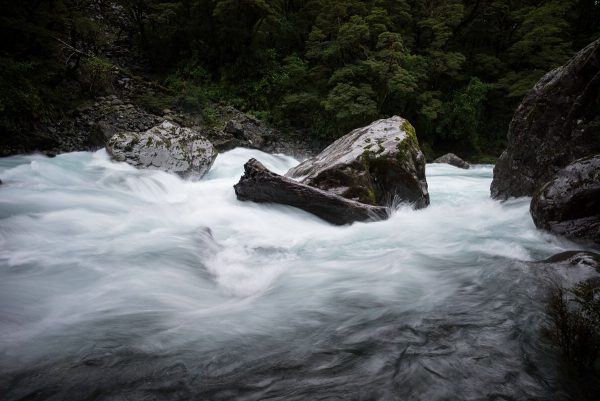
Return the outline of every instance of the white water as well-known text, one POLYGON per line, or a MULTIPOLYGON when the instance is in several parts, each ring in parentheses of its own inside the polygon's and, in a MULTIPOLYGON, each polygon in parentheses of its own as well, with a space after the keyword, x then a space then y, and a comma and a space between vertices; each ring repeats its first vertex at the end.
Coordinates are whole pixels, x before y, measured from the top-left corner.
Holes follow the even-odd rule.
POLYGON ((467 171, 444 165, 426 166, 432 206, 422 210, 400 209, 388 221, 335 227, 293 207, 237 202, 232 186, 241 176, 244 162, 254 156, 275 172, 283 173, 298 162, 291 158, 241 148, 219 155, 210 173, 201 182, 187 182, 163 172, 135 169, 125 164, 111 162, 104 151, 65 154, 52 158, 29 156, 0 159, 0 280, 0 384, 13 400, 35 391, 46 399, 63 399, 67 393, 82 399, 110 399, 122 397, 162 399, 164 387, 172 389, 165 400, 203 396, 211 399, 310 398, 314 395, 345 398, 342 394, 374 399, 480 399, 490 393, 516 398, 539 396, 555 390, 549 383, 556 371, 532 372, 529 365, 546 358, 534 322, 540 321, 541 305, 531 297, 532 279, 526 262, 543 258, 575 246, 535 229, 528 213, 528 198, 501 203, 489 199, 492 166, 477 166, 467 171))

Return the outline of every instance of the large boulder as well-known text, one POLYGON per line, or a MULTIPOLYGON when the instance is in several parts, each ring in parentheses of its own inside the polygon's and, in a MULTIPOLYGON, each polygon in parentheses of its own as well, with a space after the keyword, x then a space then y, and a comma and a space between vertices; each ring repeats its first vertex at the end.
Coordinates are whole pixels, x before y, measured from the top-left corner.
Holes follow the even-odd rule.
POLYGON ((533 220, 536 226, 573 239, 579 239, 590 240, 600 244, 600 154, 596 156, 575 161, 562 170, 550 181, 543 186, 533 196, 530 209, 533 220))
POLYGON ((126 162, 138 168, 152 168, 174 173, 186 178, 200 178, 210 169, 216 157, 217 153, 211 143, 203 136, 196 131, 189 128, 183 128, 169 121, 164 121, 163 123, 144 132, 123 132, 113 135, 105 147, 114 160, 126 162))
POLYGON ((460 168, 465 169, 469 169, 471 165, 456 155, 452 153, 448 153, 434 160, 433 163, 438 163, 447 164, 460 168))
POLYGON ((500 157, 494 169, 494 177, 491 187, 492 198, 501 199, 522 196, 531 196, 540 186, 548 181, 562 168, 577 159, 600 153, 600 39, 582 50, 565 65, 546 74, 527 95, 516 111, 509 127, 507 148, 500 157))
POLYGON ((293 206, 314 214, 331 223, 338 225, 348 224, 356 221, 377 220, 386 219, 388 215, 388 208, 369 205, 347 199, 330 192, 302 184, 294 180, 274 173, 270 171, 255 159, 251 159, 244 165, 245 173, 234 187, 238 200, 246 201, 278 203, 293 206))
POLYGON ((426 207, 429 203, 429 197, 425 175, 425 158, 419 147, 414 128, 408 121, 398 116, 376 121, 368 126, 354 130, 334 142, 316 156, 305 161, 288 172, 286 176, 297 179, 301 183, 329 191, 346 198, 373 205, 388 206, 401 202, 409 202, 417 208, 426 207))

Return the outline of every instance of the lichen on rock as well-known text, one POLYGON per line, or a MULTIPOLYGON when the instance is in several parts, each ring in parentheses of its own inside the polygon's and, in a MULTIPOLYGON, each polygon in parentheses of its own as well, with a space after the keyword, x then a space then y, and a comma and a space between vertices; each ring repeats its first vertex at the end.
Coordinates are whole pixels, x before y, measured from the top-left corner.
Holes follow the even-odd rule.
POLYGON ((163 123, 144 132, 121 132, 112 136, 105 148, 114 160, 126 162, 138 168, 152 168, 174 173, 186 178, 201 178, 211 167, 217 155, 216 151, 210 142, 196 131, 189 128, 181 127, 174 123, 166 120, 163 123))
POLYGON ((368 126, 357 129, 338 139, 318 155, 305 161, 289 171, 286 175, 308 185, 332 192, 343 197, 372 205, 389 206, 404 202, 410 203, 417 208, 426 207, 429 203, 429 197, 425 175, 425 158, 419 147, 415 130, 408 121, 398 116, 377 120, 368 126))

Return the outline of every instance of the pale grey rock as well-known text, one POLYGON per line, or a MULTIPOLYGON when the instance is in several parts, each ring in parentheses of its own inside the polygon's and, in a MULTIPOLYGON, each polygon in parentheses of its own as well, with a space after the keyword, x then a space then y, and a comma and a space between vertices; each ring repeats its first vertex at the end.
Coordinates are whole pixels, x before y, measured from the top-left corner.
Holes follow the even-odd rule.
POLYGON ((396 115, 390 118, 378 120, 365 127, 356 129, 335 141, 319 154, 287 172, 286 176, 293 178, 302 183, 328 191, 349 199, 372 205, 393 206, 399 203, 410 203, 416 208, 422 208, 429 205, 428 187, 425 175, 425 158, 420 149, 414 128, 407 120, 396 115))
POLYGON ((167 120, 158 125, 144 132, 121 132, 114 135, 106 145, 107 150, 114 160, 126 162, 138 168, 148 168, 161 170, 174 173, 187 178, 200 178, 207 173, 217 156, 217 152, 209 141, 198 132, 189 128, 183 128, 167 120))

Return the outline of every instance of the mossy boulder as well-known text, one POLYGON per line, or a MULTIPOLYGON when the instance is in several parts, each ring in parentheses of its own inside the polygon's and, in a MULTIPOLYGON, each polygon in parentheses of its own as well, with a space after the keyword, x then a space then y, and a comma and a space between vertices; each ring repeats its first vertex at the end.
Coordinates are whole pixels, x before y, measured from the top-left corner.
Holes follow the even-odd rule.
POLYGON ((541 187, 533 196, 530 209, 533 220, 537 227, 577 240, 590 240, 600 245, 600 154, 592 157, 584 158, 576 161, 559 171, 553 179, 541 187))
POLYGON ((126 162, 138 168, 146 168, 157 169, 177 174, 185 178, 200 178, 208 172, 218 154, 212 144, 197 131, 187 128, 183 128, 172 122, 164 121, 163 123, 143 132, 121 132, 113 135, 106 145, 107 150, 114 160, 126 162))
POLYGON ((305 161, 288 172, 286 176, 293 178, 304 184, 319 188, 349 199, 370 205, 391 206, 400 203, 410 203, 416 208, 422 208, 429 205, 428 187, 425 175, 425 157, 420 149, 414 128, 407 120, 396 115, 390 118, 378 120, 368 126, 356 129, 335 141, 318 155, 305 161))

